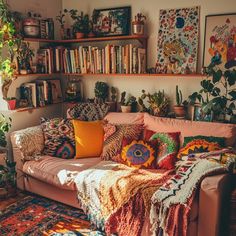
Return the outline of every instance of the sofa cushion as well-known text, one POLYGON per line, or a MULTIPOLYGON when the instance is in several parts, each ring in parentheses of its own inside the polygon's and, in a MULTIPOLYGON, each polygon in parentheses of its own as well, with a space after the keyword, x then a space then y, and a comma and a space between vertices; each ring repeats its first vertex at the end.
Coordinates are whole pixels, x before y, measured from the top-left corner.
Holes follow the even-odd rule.
POLYGON ((73 183, 74 179, 78 173, 95 165, 101 161, 99 157, 80 159, 70 159, 66 160, 53 157, 49 156, 44 156, 38 161, 27 161, 23 166, 23 172, 35 178, 48 183, 56 186, 63 189, 76 190, 74 182, 73 183))
POLYGON ((118 124, 143 124, 143 117, 144 113, 120 113, 116 112, 112 113, 112 112, 106 115, 104 119, 108 121, 109 123, 118 124))
POLYGON ((219 123, 194 121, 184 120, 172 119, 168 118, 156 117, 152 116, 145 112, 144 117, 144 125, 147 129, 159 132, 181 132, 181 143, 183 142, 183 138, 187 136, 191 136, 202 135, 206 136, 225 137, 226 139, 226 145, 233 146, 234 146, 236 139, 235 141, 236 131, 236 125, 219 123))
POLYGON ((55 118, 51 119, 41 118, 41 127, 43 131, 44 137, 45 146, 44 147, 44 154, 65 159, 73 158, 75 155, 75 148, 74 129, 72 124, 70 120, 68 119, 59 118, 55 118))
POLYGON ((103 146, 103 142, 104 134, 103 125, 102 121, 92 121, 88 122, 88 121, 73 120, 72 122, 74 127, 75 134, 76 148, 76 158, 91 157, 96 156, 100 156, 103 146))

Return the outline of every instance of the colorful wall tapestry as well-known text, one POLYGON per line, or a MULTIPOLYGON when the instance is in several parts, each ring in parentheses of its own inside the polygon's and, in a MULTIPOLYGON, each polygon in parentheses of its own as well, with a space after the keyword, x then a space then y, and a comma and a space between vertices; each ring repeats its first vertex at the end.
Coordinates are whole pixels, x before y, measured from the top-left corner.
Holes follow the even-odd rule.
POLYGON ((196 7, 176 9, 160 10, 159 26, 158 45, 157 72, 160 73, 172 73, 176 74, 191 73, 196 73, 197 65, 197 57, 199 37, 199 12, 200 8, 196 6, 196 7))
POLYGON ((229 69, 236 66, 236 14, 226 14, 222 15, 212 15, 206 16, 205 34, 204 57, 204 61, 203 66, 208 66, 212 63, 218 65, 223 69, 229 69))

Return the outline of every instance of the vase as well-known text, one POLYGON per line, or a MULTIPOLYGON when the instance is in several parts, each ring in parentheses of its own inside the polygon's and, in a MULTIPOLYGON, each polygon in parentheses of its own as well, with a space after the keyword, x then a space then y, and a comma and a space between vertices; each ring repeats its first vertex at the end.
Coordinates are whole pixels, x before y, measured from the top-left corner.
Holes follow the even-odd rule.
POLYGON ((34 18, 28 17, 30 18, 25 18, 23 21, 23 27, 24 35, 27 37, 35 37, 35 38, 39 37, 40 29, 40 27, 39 20, 38 20, 34 18))
POLYGON ((7 100, 8 105, 8 109, 11 110, 15 110, 16 108, 16 99, 10 99, 12 100, 7 100))
POLYGON ((75 36, 76 34, 76 39, 80 39, 85 37, 84 36, 85 34, 81 32, 76 32, 75 36))
POLYGON ((131 106, 125 106, 121 105, 121 111, 124 113, 130 113, 131 111, 131 106))
POLYGON ((136 21, 132 22, 132 31, 134 35, 144 35, 144 24, 143 22, 139 22, 136 21))

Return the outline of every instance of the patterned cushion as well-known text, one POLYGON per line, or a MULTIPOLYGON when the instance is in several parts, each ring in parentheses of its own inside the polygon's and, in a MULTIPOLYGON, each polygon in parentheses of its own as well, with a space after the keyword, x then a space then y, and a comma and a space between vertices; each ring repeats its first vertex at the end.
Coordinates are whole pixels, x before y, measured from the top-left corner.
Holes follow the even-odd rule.
POLYGON ((176 157, 178 153, 180 142, 180 132, 166 133, 157 133, 153 131, 147 130, 145 130, 144 135, 144 139, 147 140, 157 140, 158 149, 157 158, 157 164, 159 168, 167 169, 171 169, 175 168, 176 157))
POLYGON ((40 126, 34 126, 36 127, 32 127, 17 131, 16 131, 12 134, 13 144, 15 144, 17 148, 19 148, 23 155, 22 158, 24 161, 35 160, 39 160, 41 156, 41 154, 44 148, 44 138, 42 130, 40 126))
POLYGON ((58 118, 54 118, 49 120, 42 117, 41 121, 41 125, 44 135, 45 143, 44 150, 44 154, 65 159, 73 158, 75 155, 75 146, 74 131, 73 126, 70 120, 66 119, 58 118))
POLYGON ((222 138, 214 137, 208 136, 210 137, 204 136, 195 136, 195 138, 193 137, 185 137, 184 140, 184 146, 180 149, 178 154, 178 158, 180 158, 184 156, 188 156, 190 154, 196 153, 200 153, 218 150, 222 148, 224 146, 224 142, 222 138))
POLYGON ((92 103, 79 103, 73 107, 69 109, 68 108, 67 114, 68 118, 77 119, 85 121, 89 121, 102 120, 108 112, 109 110, 109 105, 108 105, 104 103, 100 104, 92 103))
POLYGON ((157 146, 155 141, 134 140, 132 140, 124 139, 123 142, 121 155, 121 160, 120 162, 129 166, 137 168, 142 168, 155 169, 156 167, 157 146))
POLYGON ((103 145, 103 151, 101 156, 102 160, 113 160, 113 157, 120 153, 122 146, 122 142, 123 138, 138 140, 140 136, 144 126, 140 125, 125 124, 119 125, 114 125, 112 133, 110 128, 108 130, 107 126, 111 127, 110 124, 105 124, 104 127, 105 134, 104 135, 106 138, 103 145), (108 132, 110 133, 108 135, 107 131, 108 132), (114 131, 115 128, 115 133, 114 131))

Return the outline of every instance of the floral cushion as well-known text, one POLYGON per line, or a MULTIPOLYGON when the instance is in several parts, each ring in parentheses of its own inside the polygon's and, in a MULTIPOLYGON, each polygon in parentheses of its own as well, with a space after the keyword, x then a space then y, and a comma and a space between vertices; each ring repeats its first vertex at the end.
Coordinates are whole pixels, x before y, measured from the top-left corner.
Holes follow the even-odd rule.
POLYGON ((175 163, 177 159, 178 149, 179 151, 180 140, 179 135, 180 137, 180 132, 164 133, 159 133, 149 130, 145 130, 144 135, 144 139, 147 140, 151 141, 152 140, 156 140, 157 142, 158 147, 157 158, 157 165, 159 168, 166 169, 172 169, 175 167, 175 163))
POLYGON ((114 157, 121 153, 122 143, 123 138, 138 140, 140 136, 143 129, 143 125, 125 124, 105 124, 104 127, 105 134, 104 135, 105 139, 103 145, 103 151, 101 156, 102 160, 113 160, 114 157))
POLYGON ((41 126, 43 131, 44 137, 44 154, 65 159, 73 158, 75 155, 75 146, 74 129, 72 124, 70 120, 69 119, 55 118, 49 120, 42 117, 41 122, 41 126))
POLYGON ((214 151, 218 150, 225 146, 225 139, 220 137, 206 136, 194 136, 192 137, 185 137, 183 147, 179 150, 178 157, 179 158, 190 155, 196 153, 200 153, 214 151))
POLYGON ((125 139, 123 140, 122 151, 120 157, 120 162, 129 166, 137 168, 142 168, 155 169, 156 167, 156 161, 157 147, 156 143, 152 141, 136 140, 129 140, 125 139))

